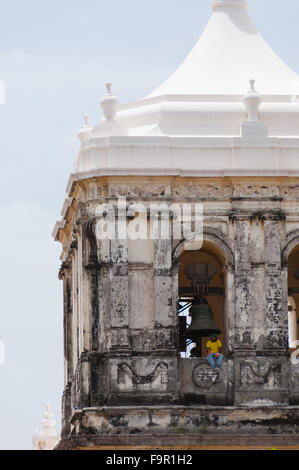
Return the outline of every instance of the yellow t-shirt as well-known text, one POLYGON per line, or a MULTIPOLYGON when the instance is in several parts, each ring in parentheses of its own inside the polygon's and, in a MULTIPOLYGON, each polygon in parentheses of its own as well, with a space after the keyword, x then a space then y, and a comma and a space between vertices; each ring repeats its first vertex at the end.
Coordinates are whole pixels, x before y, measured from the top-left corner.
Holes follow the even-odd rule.
POLYGON ((218 353, 220 347, 221 348, 222 346, 221 342, 222 341, 218 340, 214 342, 210 340, 206 345, 206 346, 210 351, 212 353, 218 353))

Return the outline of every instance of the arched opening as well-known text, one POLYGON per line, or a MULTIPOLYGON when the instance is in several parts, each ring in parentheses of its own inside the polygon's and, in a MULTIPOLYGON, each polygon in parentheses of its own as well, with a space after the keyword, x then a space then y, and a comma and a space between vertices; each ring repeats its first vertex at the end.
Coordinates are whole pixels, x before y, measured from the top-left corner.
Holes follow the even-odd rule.
MULTIPOLYGON (((195 341, 188 339, 184 333, 194 320, 190 317, 189 310, 195 298, 204 298, 211 309, 212 313, 212 320, 214 324, 221 332, 218 336, 223 346, 223 352, 226 353, 226 318, 225 314, 226 258, 221 249, 211 241, 205 240, 200 250, 192 251, 183 249, 178 258, 179 269, 178 274, 178 308, 180 331, 180 351, 182 357, 190 357, 192 349, 197 347, 200 352, 196 355, 205 358, 207 354, 206 345, 210 335, 206 336, 206 332, 203 331, 204 336, 199 340, 199 344, 196 345, 195 341)), ((208 322, 210 326, 210 317, 208 322)))
POLYGON ((290 252, 288 259, 288 316, 289 338, 289 344, 290 352, 293 352, 297 347, 297 343, 295 342, 299 340, 299 319, 298 315, 299 305, 299 244, 290 252))

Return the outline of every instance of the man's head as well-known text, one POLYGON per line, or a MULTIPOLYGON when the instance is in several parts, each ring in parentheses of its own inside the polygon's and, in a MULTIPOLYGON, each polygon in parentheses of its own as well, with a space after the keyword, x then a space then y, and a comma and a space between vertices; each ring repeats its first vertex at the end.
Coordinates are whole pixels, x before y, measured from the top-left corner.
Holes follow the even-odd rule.
POLYGON ((217 335, 214 333, 213 333, 210 335, 211 341, 215 342, 217 339, 217 335))

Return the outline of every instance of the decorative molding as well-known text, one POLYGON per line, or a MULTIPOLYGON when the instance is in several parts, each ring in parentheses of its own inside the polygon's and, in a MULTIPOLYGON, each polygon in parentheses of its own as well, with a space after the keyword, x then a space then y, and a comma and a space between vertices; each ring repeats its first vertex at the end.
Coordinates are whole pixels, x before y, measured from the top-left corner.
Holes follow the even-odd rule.
POLYGON ((246 386, 254 384, 259 385, 270 385, 275 386, 280 385, 282 380, 281 371, 281 365, 279 364, 269 365, 260 371, 254 368, 253 365, 247 362, 240 363, 240 380, 241 386, 246 386))
POLYGON ((195 366, 192 372, 192 378, 194 383, 197 387, 204 388, 209 388, 214 385, 221 382, 222 381, 221 374, 219 369, 213 369, 208 365, 202 364, 198 364, 200 365, 195 366))
POLYGON ((134 184, 136 185, 120 183, 118 184, 109 184, 109 197, 117 197, 122 196, 138 198, 169 196, 170 194, 170 186, 166 184, 151 184, 147 183, 141 184, 134 184))
POLYGON ((131 329, 130 341, 132 348, 133 351, 140 351, 143 353, 150 351, 152 351, 154 343, 154 330, 150 330, 146 328, 142 330, 138 329, 131 329))
POLYGON ((234 192, 233 196, 239 198, 254 197, 258 196, 263 197, 278 197, 280 196, 279 192, 279 188, 278 186, 268 185, 257 185, 254 184, 250 185, 236 185, 234 188, 234 192))
POLYGON ((89 187, 87 193, 87 201, 92 201, 99 200, 103 197, 104 191, 102 186, 97 184, 92 183, 89 187))
POLYGON ((207 184, 196 184, 190 183, 186 185, 179 185, 173 188, 173 194, 174 198, 189 198, 196 199, 200 198, 209 199, 228 199, 232 197, 233 193, 233 187, 230 185, 217 184, 213 183, 207 184))
POLYGON ((299 185, 294 183, 295 184, 289 184, 289 183, 280 186, 280 192, 282 197, 293 197, 298 198, 299 196, 299 185))
POLYGON ((118 369, 117 384, 126 384, 126 376, 130 379, 132 383, 136 385, 140 385, 149 384, 153 382, 160 376, 161 384, 168 384, 168 364, 164 362, 160 362, 156 367, 153 372, 145 376, 139 375, 135 372, 133 370, 130 365, 126 363, 122 363, 118 365, 118 369))
POLYGON ((128 349, 130 344, 129 339, 129 334, 128 329, 125 325, 125 327, 112 327, 111 330, 111 349, 119 350, 122 349, 128 349))
POLYGON ((176 328, 170 327, 166 328, 161 327, 163 328, 156 328, 155 331, 155 348, 157 349, 162 348, 174 348, 176 336, 176 328))

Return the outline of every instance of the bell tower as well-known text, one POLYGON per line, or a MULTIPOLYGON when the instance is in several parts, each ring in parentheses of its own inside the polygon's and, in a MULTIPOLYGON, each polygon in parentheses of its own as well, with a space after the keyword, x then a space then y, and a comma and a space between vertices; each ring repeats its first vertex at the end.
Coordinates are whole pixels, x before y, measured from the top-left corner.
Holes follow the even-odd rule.
POLYGON ((92 126, 87 115, 79 132, 80 150, 67 186, 61 221, 57 222, 52 235, 62 246, 60 278, 63 282, 65 386, 62 401, 62 436, 58 449, 123 447, 188 446, 194 448, 211 443, 232 444, 237 435, 243 434, 243 442, 259 444, 261 435, 270 435, 272 446, 276 443, 274 435, 287 435, 290 443, 299 431, 299 366, 296 361, 296 305, 299 301, 298 267, 299 261, 299 104, 291 98, 296 75, 276 56, 257 31, 249 16, 245 0, 213 0, 211 18, 202 37, 179 69, 160 87, 145 98, 132 103, 120 104, 109 82, 101 102, 103 117, 98 124, 92 126), (224 358, 220 368, 212 369, 206 358, 207 337, 217 332, 223 346, 224 358), (290 342, 288 317, 292 319, 292 338, 290 342))

